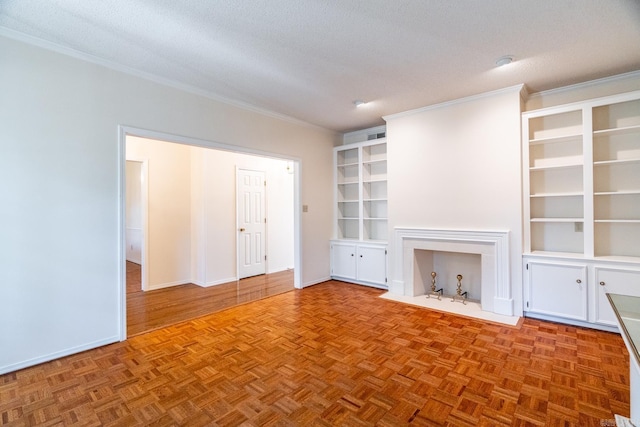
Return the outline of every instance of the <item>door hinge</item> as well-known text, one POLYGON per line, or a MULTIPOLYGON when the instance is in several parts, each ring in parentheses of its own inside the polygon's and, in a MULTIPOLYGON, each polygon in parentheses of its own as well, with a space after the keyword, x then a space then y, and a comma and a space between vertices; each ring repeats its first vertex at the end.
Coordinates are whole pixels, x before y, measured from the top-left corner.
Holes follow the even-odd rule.
POLYGON ((529 303, 527 300, 526 305, 526 307, 529 308, 529 303))
POLYGON ((267 260, 267 255, 265 255, 264 258, 264 260, 267 260))
POLYGON ((528 262, 526 265, 526 268, 528 271, 529 267, 528 262))
POLYGON ((385 255, 387 255, 387 250, 385 248, 385 255))
POLYGON ((267 223, 267 218, 264 218, 264 223, 267 223))
POLYGON ((387 278, 385 276, 385 283, 387 283, 387 278))
POLYGON ((264 182, 264 186, 268 185, 267 184, 266 179, 264 182))

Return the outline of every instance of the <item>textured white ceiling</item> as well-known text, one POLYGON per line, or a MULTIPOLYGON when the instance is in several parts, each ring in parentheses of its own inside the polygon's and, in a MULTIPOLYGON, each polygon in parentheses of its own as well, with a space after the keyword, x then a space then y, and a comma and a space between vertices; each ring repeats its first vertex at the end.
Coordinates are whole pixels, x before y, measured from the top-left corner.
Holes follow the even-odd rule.
POLYGON ((191 87, 214 96, 294 118, 337 131, 347 131, 382 124, 381 116, 523 83, 534 92, 640 69, 640 0, 174 0, 0 0, 0 26, 12 30, 191 87), (495 68, 495 59, 509 53, 517 60, 508 67, 495 68), (356 98, 372 102, 357 110, 352 103, 356 98))

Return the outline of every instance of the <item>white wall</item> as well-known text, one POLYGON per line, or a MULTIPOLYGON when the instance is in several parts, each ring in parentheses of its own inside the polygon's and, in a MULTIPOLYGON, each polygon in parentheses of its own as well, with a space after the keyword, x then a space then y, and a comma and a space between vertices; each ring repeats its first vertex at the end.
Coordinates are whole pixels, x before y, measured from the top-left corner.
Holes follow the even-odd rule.
POLYGON ((301 162, 301 204, 309 204, 309 212, 302 215, 302 285, 320 282, 329 277, 329 255, 327 243, 331 235, 332 190, 332 147, 339 137, 334 133, 240 108, 0 36, 2 63, 0 70, 0 153, 0 201, 0 264, 0 335, 3 341, 0 356, 0 373, 119 340, 122 298, 120 284, 122 266, 119 261, 119 180, 118 125, 125 125, 299 158, 301 162))
POLYGON ((185 145, 146 140, 142 138, 128 137, 126 143, 126 158, 144 159, 147 163, 148 180, 146 184, 148 197, 148 235, 146 240, 148 244, 145 266, 147 273, 149 290, 188 283, 191 281, 191 147, 185 145))
POLYGON ((266 195, 267 211, 267 274, 293 268, 294 257, 293 248, 293 208, 293 176, 286 171, 287 161, 218 150, 201 149, 193 147, 194 152, 199 156, 201 180, 198 211, 194 211, 200 234, 193 236, 204 255, 196 266, 194 276, 199 277, 198 285, 209 286, 227 282, 237 279, 236 220, 236 167, 240 168, 265 171, 267 183, 266 195))
MULTIPOLYGON (((522 277, 521 256, 522 252, 521 199, 520 113, 521 101, 519 87, 397 115, 387 117, 389 214, 389 236, 393 236, 394 227, 474 230, 510 230, 510 255, 511 280, 516 314, 522 312, 522 277)), ((394 259, 396 249, 390 238, 389 261, 394 259)), ((389 288, 393 292, 402 294, 405 290, 389 288)), ((391 278, 397 277, 397 272, 391 271, 391 278)))

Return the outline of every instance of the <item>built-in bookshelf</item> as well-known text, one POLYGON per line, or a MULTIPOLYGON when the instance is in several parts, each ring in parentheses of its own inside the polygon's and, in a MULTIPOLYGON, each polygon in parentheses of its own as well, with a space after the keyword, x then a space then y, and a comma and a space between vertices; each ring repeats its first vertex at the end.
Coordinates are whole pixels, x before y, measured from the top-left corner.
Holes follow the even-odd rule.
POLYGON ((345 134, 344 145, 334 148, 334 162, 335 200, 334 215, 335 219, 334 238, 330 243, 331 249, 331 276, 337 279, 386 289, 388 218, 387 169, 387 143, 384 127, 345 134))
POLYGON ((378 140, 352 144, 335 148, 336 200, 336 238, 341 239, 353 239, 367 241, 387 241, 387 174, 386 137, 378 140))
POLYGON ((524 208, 524 313, 529 316, 615 331, 616 322, 606 294, 640 296, 640 184, 640 91, 522 113, 524 208))
POLYGON ((525 193, 525 252, 544 254, 564 254, 568 256, 637 258, 640 262, 640 224, 640 100, 637 93, 633 93, 523 113, 523 146, 525 193))

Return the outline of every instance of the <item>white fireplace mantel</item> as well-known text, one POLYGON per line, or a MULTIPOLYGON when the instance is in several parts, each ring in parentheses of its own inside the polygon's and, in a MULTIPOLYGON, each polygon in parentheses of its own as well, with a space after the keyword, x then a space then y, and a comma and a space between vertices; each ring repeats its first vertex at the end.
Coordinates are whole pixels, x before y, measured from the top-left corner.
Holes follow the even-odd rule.
POLYGON ((394 230, 394 249, 393 266, 394 278, 389 292, 407 296, 417 296, 420 287, 414 284, 414 250, 438 251, 477 254, 481 256, 481 309, 499 314, 510 316, 514 315, 512 292, 510 282, 509 253, 509 231, 465 230, 454 230, 411 228, 396 228, 394 230))

